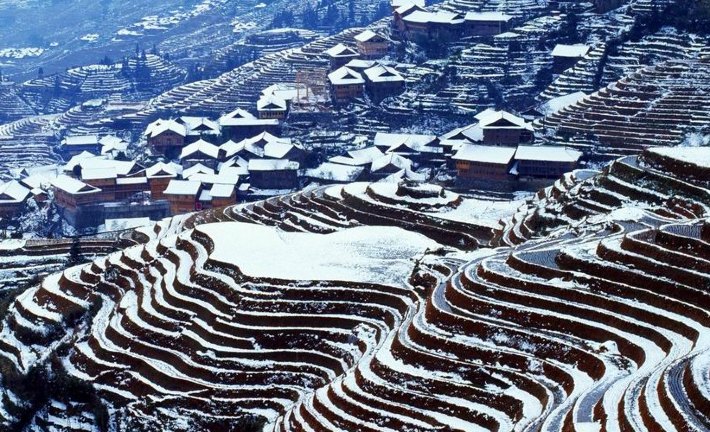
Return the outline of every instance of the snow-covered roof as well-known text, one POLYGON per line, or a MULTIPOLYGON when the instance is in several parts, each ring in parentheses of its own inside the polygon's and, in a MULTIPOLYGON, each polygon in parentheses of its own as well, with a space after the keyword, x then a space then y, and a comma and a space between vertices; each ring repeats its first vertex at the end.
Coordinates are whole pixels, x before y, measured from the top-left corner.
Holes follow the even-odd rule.
POLYGON ((411 2, 407 2, 407 3, 400 6, 395 9, 395 13, 401 16, 403 16, 408 13, 411 13, 418 10, 423 11, 424 6, 420 6, 411 2))
POLYGON ((281 159, 283 158, 296 147, 292 144, 283 143, 277 142, 270 142, 265 145, 263 151, 263 156, 268 158, 281 159))
POLYGON ((118 175, 115 168, 111 167, 103 167, 99 168, 82 168, 81 177, 83 181, 92 180, 100 180, 117 179, 118 175))
POLYGON ((463 17, 459 14, 450 12, 442 11, 433 12, 417 10, 402 19, 406 22, 417 23, 453 24, 460 24, 464 22, 463 17))
POLYGON ((247 111, 242 109, 237 109, 219 118, 219 126, 226 127, 249 126, 274 126, 279 124, 278 119, 259 119, 255 116, 247 111))
POLYGON ((522 118, 505 111, 492 111, 486 110, 475 117, 479 119, 478 126, 484 129, 489 128, 520 128, 534 131, 534 130, 531 124, 527 122, 522 118), (499 120, 503 120, 511 124, 511 126, 505 126, 495 125, 499 120))
POLYGON ((217 159, 219 156, 219 147, 206 141, 202 140, 197 141, 188 145, 183 148, 180 155, 180 159, 184 159, 196 154, 200 153, 210 158, 217 159))
POLYGON ((234 184, 213 184, 212 188, 210 189, 209 193, 212 198, 227 198, 231 197, 235 190, 234 184))
POLYGON ((366 164, 370 163, 375 159, 382 157, 385 154, 378 148, 373 146, 361 149, 348 151, 349 156, 360 164, 366 164))
POLYGON ((372 161, 371 170, 372 172, 376 172, 381 170, 386 167, 391 165, 401 169, 411 169, 412 162, 408 159, 396 154, 388 154, 383 156, 372 161))
POLYGON ((427 1, 423 0, 391 0, 391 7, 396 9, 397 8, 408 5, 415 5, 421 7, 425 7, 427 1))
POLYGON ((133 161, 124 161, 102 158, 102 156, 80 160, 78 165, 82 168, 82 177, 84 177, 84 171, 91 170, 99 170, 103 169, 108 171, 112 170, 119 176, 125 176, 131 173, 131 171, 138 165, 133 161))
POLYGON ((561 96, 556 97, 549 100, 542 104, 538 107, 538 111, 543 115, 548 116, 557 112, 582 100, 587 96, 584 92, 579 91, 573 93, 561 96))
POLYGON ((177 120, 177 122, 184 124, 188 132, 188 135, 202 134, 202 133, 215 135, 221 133, 220 125, 216 122, 205 117, 183 116, 177 120))
POLYGON ((527 146, 519 145, 515 155, 515 160, 541 161, 558 162, 564 162, 569 163, 576 162, 583 156, 582 152, 564 147, 558 146, 527 146))
POLYGON ((353 59, 348 62, 345 66, 351 69, 366 69, 372 67, 377 64, 377 61, 371 60, 357 59, 353 59))
POLYGON ((262 96, 257 102, 257 109, 260 111, 267 109, 271 111, 287 111, 287 102, 285 99, 271 95, 267 96, 262 96))
POLYGON ((299 163, 293 161, 282 159, 251 159, 248 164, 248 171, 280 171, 299 170, 299 163))
POLYGON ((367 77, 369 81, 374 82, 404 82, 404 77, 397 71, 393 68, 379 64, 365 70, 364 69, 364 73, 367 77))
POLYGON ((359 42, 366 42, 371 40, 375 38, 383 38, 382 36, 378 34, 373 31, 368 29, 357 35, 353 38, 359 42))
POLYGON ((456 160, 460 160, 472 162, 494 164, 509 164, 513 158, 516 152, 516 148, 512 147, 484 146, 478 145, 463 145, 452 158, 456 160))
POLYGON ((136 176, 134 177, 129 177, 117 178, 116 180, 116 184, 119 185, 128 185, 145 184, 149 183, 147 177, 140 176, 136 176))
POLYGON ((336 45, 325 51, 325 55, 326 54, 331 57, 356 57, 360 54, 355 50, 341 43, 336 45))
POLYGON ((61 145, 70 147, 71 146, 97 145, 99 144, 99 139, 97 135, 82 135, 80 136, 70 136, 66 137, 61 141, 61 145))
POLYGON ((103 226, 105 228, 100 232, 110 232, 121 231, 138 228, 150 225, 152 223, 149 217, 143 218, 137 218, 115 219, 106 219, 106 220, 103 226))
POLYGON ((171 180, 163 194, 170 195, 185 195, 196 196, 199 191, 201 186, 201 182, 197 181, 185 180, 171 180))
POLYGON ((72 171, 77 166, 79 166, 82 161, 88 159, 97 158, 106 159, 106 156, 98 156, 86 151, 85 151, 72 157, 63 168, 64 172, 72 171))
POLYGON ((99 144, 103 146, 115 146, 124 144, 128 144, 122 139, 116 136, 110 135, 108 135, 103 137, 99 140, 99 144))
POLYGON ((413 150, 418 150, 431 144, 437 140, 436 136, 432 135, 387 133, 379 132, 375 135, 374 144, 377 147, 385 148, 389 151, 393 151, 402 146, 406 146, 413 150))
POLYGON ((176 166, 176 164, 159 162, 150 167, 146 169, 146 175, 148 178, 167 177, 176 177, 180 172, 179 168, 178 170, 179 165, 176 166))
POLYGON ((556 45, 551 54, 554 57, 578 58, 582 58, 589 52, 590 48, 588 45, 580 44, 569 45, 563 44, 556 45))
POLYGON ((17 181, 13 180, 0 185, 0 203, 19 203, 24 201, 31 193, 31 189, 26 187, 17 181))
POLYGON ((334 85, 351 85, 364 84, 365 82, 361 74, 358 72, 346 67, 342 67, 328 74, 329 81, 334 85))
POLYGON ((71 194, 88 194, 93 193, 100 192, 100 189, 87 184, 83 182, 65 175, 61 175, 52 180, 51 184, 56 188, 64 191, 71 194))
POLYGON ((350 166, 329 162, 325 162, 316 168, 307 170, 306 172, 306 176, 315 179, 341 182, 352 182, 357 180, 364 171, 364 167, 358 166, 350 166))
POLYGON ((507 22, 513 19, 514 17, 501 12, 468 12, 465 16, 465 21, 486 22, 507 22))
POLYGON ((174 120, 166 120, 160 119, 150 124, 149 124, 144 134, 148 138, 155 137, 169 131, 183 137, 187 136, 188 131, 185 125, 181 124, 174 120))
POLYGON ((194 175, 198 173, 207 174, 214 174, 215 171, 211 168, 205 166, 205 165, 199 163, 183 170, 181 176, 182 174, 183 179, 187 179, 194 175))

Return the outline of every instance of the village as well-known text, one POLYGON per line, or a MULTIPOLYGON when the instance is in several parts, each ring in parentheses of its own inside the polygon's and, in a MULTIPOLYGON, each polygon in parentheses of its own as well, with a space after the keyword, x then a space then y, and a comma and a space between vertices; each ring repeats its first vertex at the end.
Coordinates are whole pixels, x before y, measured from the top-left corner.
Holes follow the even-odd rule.
MULTIPOLYGON (((171 216, 285 194, 312 185, 373 181, 407 181, 436 182, 460 192, 488 192, 511 194, 520 191, 535 191, 584 163, 584 154, 577 149, 543 144, 536 137, 535 122, 544 121, 545 110, 532 108, 524 113, 488 108, 470 117, 470 122, 441 135, 377 131, 366 141, 331 156, 283 135, 283 125, 291 116, 328 111, 330 115, 363 99, 376 103, 406 91, 407 79, 389 59, 394 39, 426 43, 472 36, 491 37, 506 33, 516 18, 502 13, 472 12, 462 15, 443 11, 429 12, 421 0, 393 0, 389 33, 381 33, 368 29, 322 52, 330 60, 327 68, 305 68, 296 74, 296 81, 277 83, 262 90, 251 111, 239 107, 217 118, 183 115, 149 121, 137 142, 128 142, 116 135, 64 135, 57 149, 66 163, 59 167, 36 167, 19 170, 14 179, 2 185, 0 212, 7 220, 22 214, 30 198, 39 206, 54 203, 65 223, 79 232, 110 226, 129 228, 171 216)), ((558 44, 550 54, 557 74, 569 68, 590 51, 588 46, 558 44)), ((559 109, 577 100, 568 98, 546 103, 559 109)))

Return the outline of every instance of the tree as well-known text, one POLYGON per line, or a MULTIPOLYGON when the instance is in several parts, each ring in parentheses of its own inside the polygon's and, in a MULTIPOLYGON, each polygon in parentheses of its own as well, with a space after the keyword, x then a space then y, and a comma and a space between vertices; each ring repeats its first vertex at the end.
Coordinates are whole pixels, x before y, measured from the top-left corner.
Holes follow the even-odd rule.
POLYGON ((43 78, 44 76, 44 71, 43 67, 39 67, 38 72, 38 78, 43 78))
POLYGON ((311 4, 309 2, 305 7, 302 14, 302 23, 303 27, 309 29, 313 29, 317 28, 319 19, 318 14, 311 4))

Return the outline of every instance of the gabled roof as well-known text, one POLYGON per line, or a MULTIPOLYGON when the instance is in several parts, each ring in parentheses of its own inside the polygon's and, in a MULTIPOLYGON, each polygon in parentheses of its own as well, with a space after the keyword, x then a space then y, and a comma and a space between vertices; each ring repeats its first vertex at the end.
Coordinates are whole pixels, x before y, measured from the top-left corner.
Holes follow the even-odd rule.
POLYGON ((384 39, 386 39, 384 37, 370 30, 366 30, 361 33, 355 36, 354 39, 359 42, 367 42, 377 38, 384 39))
POLYGON ((256 116, 243 109, 239 108, 231 112, 220 117, 220 124, 222 119, 256 119, 256 116))
POLYGON ((507 22, 513 19, 514 17, 501 12, 468 12, 465 16, 465 21, 484 22, 507 22))
POLYGON ((576 58, 582 58, 589 52, 590 48, 588 45, 580 44, 569 45, 563 44, 556 45, 551 54, 553 57, 576 58))
POLYGON ((180 155, 180 159, 184 159, 194 155, 201 154, 209 158, 216 159, 219 157, 219 147, 206 141, 202 140, 197 141, 183 148, 180 155))
POLYGON ((372 161, 371 170, 373 173, 381 170, 389 166, 392 166, 401 169, 411 169, 412 162, 408 159, 396 154, 388 154, 372 161))
POLYGON ((378 148, 373 146, 357 150, 348 151, 348 155, 354 160, 360 162, 357 164, 366 164, 370 163, 374 160, 383 157, 384 153, 378 148))
POLYGON ((307 170, 305 175, 308 177, 319 180, 343 182, 352 182, 357 180, 362 174, 365 168, 361 166, 348 166, 330 162, 326 162, 316 168, 307 170))
POLYGON ((390 5, 394 8, 398 8, 404 6, 411 5, 415 5, 423 8, 426 4, 426 0, 391 0, 390 5))
POLYGON ((300 163, 284 159, 253 159, 249 161, 248 168, 249 171, 284 171, 299 170, 299 164, 300 163))
POLYGON ((508 165, 512 160, 516 152, 516 148, 512 147, 485 146, 477 145, 463 145, 452 158, 455 160, 492 164, 499 164, 508 165))
POLYGON ((281 159, 285 157, 288 153, 297 148, 296 145, 277 142, 270 142, 265 145, 263 149, 263 156, 268 158, 281 159))
POLYGON ((259 119, 249 112, 242 109, 238 109, 221 117, 218 122, 221 127, 258 126, 277 126, 279 123, 278 119, 259 119))
POLYGON ((507 128, 526 129, 532 131, 534 130, 531 124, 528 123, 522 118, 505 111, 491 111, 487 110, 477 115, 479 122, 478 126, 483 129, 492 128, 507 128))
POLYGON ((407 15, 417 11, 425 11, 424 7, 410 2, 407 3, 400 6, 395 9, 395 13, 402 17, 408 16, 407 15))
POLYGON ((73 195, 86 194, 95 193, 100 192, 100 189, 87 184, 83 182, 70 177, 65 175, 60 175, 51 182, 52 186, 73 195))
POLYGON ((0 202, 5 203, 19 203, 24 202, 31 193, 31 189, 24 186, 18 182, 13 180, 1 185, 0 186, 0 202))
POLYGON ((351 85, 364 84, 365 82, 361 74, 349 68, 345 67, 342 67, 328 74, 329 81, 334 85, 351 85))
POLYGON ((415 150, 428 146, 436 142, 437 137, 433 135, 412 134, 394 133, 387 133, 379 132, 375 135, 374 144, 376 147, 388 149, 385 151, 393 151, 401 146, 405 146, 415 150))
POLYGON ((532 161, 541 161, 567 163, 575 163, 583 156, 582 152, 564 147, 558 146, 524 146, 522 145, 517 148, 515 155, 515 160, 532 161))
POLYGON ((74 146, 95 145, 99 145, 99 139, 97 135, 83 135, 81 136, 70 136, 66 137, 61 141, 61 145, 69 147, 74 146))
POLYGON ((184 125, 187 129, 188 135, 195 135, 203 133, 210 134, 220 134, 221 132, 220 125, 214 121, 204 117, 183 116, 176 120, 176 121, 184 125))
POLYGON ((81 174, 82 181, 95 180, 102 180, 117 179, 118 175, 115 168, 111 167, 103 167, 101 168, 92 168, 82 169, 81 174))
POLYGON ((148 138, 155 137, 169 131, 183 137, 187 136, 188 131, 185 125, 181 124, 174 120, 166 120, 160 119, 150 124, 149 124, 144 134, 148 138))
POLYGON ((365 70, 364 71, 365 76, 366 74, 368 80, 375 83, 380 82, 404 82, 404 77, 397 71, 393 68, 379 64, 365 70))
POLYGON ((79 165, 82 170, 82 178, 84 175, 84 171, 91 170, 99 170, 103 169, 108 171, 112 170, 119 176, 126 176, 135 171, 143 168, 134 161, 122 161, 97 157, 93 158, 89 158, 79 161, 79 165))
POLYGON ((183 179, 187 179, 194 175, 198 173, 209 174, 214 174, 215 171, 211 168, 205 166, 205 165, 199 163, 195 165, 183 170, 181 175, 183 179))
POLYGON ((443 11, 432 12, 420 10, 416 10, 402 19, 406 22, 415 23, 424 23, 447 24, 452 25, 461 24, 465 21, 462 15, 456 13, 443 11))
POLYGON ((262 96, 257 102, 257 109, 260 111, 264 110, 277 111, 286 111, 288 106, 287 101, 281 98, 271 95, 267 96, 262 96))
POLYGON ((325 51, 327 55, 334 58, 351 57, 356 57, 360 54, 355 50, 341 43, 336 45, 325 51))
POLYGON ((165 195, 185 195, 196 196, 198 193, 202 185, 199 181, 181 180, 171 180, 164 192, 165 195))
POLYGON ((176 177, 180 172, 181 168, 179 165, 160 162, 146 169, 145 176, 149 178, 172 177, 176 177), (180 167, 180 169, 177 168, 180 167))
POLYGON ((362 70, 367 69, 376 65, 377 61, 373 60, 353 59, 348 62, 345 67, 355 70, 360 69, 362 70))
POLYGON ((81 161, 89 159, 96 158, 106 159, 106 156, 98 156, 86 151, 83 152, 72 157, 63 168, 63 171, 67 172, 72 171, 75 167, 80 165, 81 161))
POLYGON ((235 186, 232 184, 214 184, 210 190, 209 195, 213 198, 230 198, 234 194, 235 190, 235 186))

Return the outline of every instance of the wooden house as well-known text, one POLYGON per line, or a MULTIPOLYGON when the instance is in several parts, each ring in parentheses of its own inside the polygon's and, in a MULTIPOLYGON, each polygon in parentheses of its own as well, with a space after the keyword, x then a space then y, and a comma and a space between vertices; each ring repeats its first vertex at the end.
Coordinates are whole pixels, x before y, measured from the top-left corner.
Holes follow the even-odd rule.
POLYGON ((356 43, 358 52, 363 59, 377 59, 385 56, 388 54, 390 46, 390 41, 383 36, 370 30, 366 30, 354 37, 356 43))
POLYGON ((33 196, 31 189, 14 180, 0 185, 0 217, 5 218, 15 216, 21 212, 29 198, 33 196))
POLYGON ((101 151, 101 146, 99 142, 99 137, 95 135, 83 135, 81 136, 69 136, 64 138, 60 143, 60 151, 63 157, 67 159, 84 152, 87 152, 97 154, 101 151))
POLYGON ((328 75, 331 89, 331 96, 335 104, 346 104, 354 99, 363 97, 364 91, 365 81, 361 74, 346 67, 341 67, 328 75))
POLYGON ((149 146, 152 150, 154 154, 166 155, 169 159, 177 156, 186 143, 187 129, 184 124, 180 124, 174 120, 161 120, 149 124, 144 134, 147 140, 149 146))
POLYGON ((331 70, 337 69, 343 66, 352 60, 360 57, 360 53, 354 49, 347 46, 341 43, 336 45, 325 51, 325 54, 329 57, 331 70))
POLYGON ((517 148, 494 146, 468 145, 463 145, 452 158, 455 161, 457 173, 457 180, 462 183, 475 182, 486 182, 491 181, 495 182, 508 181, 512 179, 510 172, 513 166, 514 156, 517 148))
POLYGON ((146 169, 145 175, 147 179, 152 200, 159 200, 164 199, 163 191, 164 192, 171 180, 176 179, 182 170, 179 165, 164 163, 160 162, 146 169))
POLYGON ((583 58, 587 55, 591 48, 589 46, 582 44, 569 45, 561 44, 557 44, 551 53, 553 60, 553 71, 559 74, 572 67, 583 58))
POLYGON ((285 190, 290 190, 298 188, 299 184, 298 175, 299 163, 288 160, 264 159, 253 159, 249 161, 248 169, 250 176, 250 183, 252 187, 262 189, 285 190))
POLYGON ((173 179, 169 182, 168 186, 163 193, 163 196, 169 201, 170 205, 171 214, 175 215, 192 212, 196 210, 199 196, 202 190, 202 183, 198 181, 182 180, 173 179))
POLYGON ((274 134, 279 132, 280 123, 279 119, 271 118, 260 119, 247 111, 240 108, 221 117, 218 122, 221 127, 223 132, 223 136, 236 142, 263 132, 268 132, 274 134))
POLYGON ((491 36, 501 34, 505 32, 510 28, 510 24, 513 19, 513 16, 498 12, 469 12, 465 15, 464 34, 478 36, 491 36))
POLYGON ((515 155, 516 172, 521 177, 542 178, 557 179, 566 173, 577 169, 580 160, 583 154, 579 151, 559 146, 521 146, 517 148, 515 155))
POLYGON ((393 68, 382 65, 377 65, 365 70, 363 74, 366 80, 366 88, 372 99, 376 101, 379 101, 389 97, 397 95, 404 91, 405 87, 405 79, 400 73, 393 68))

